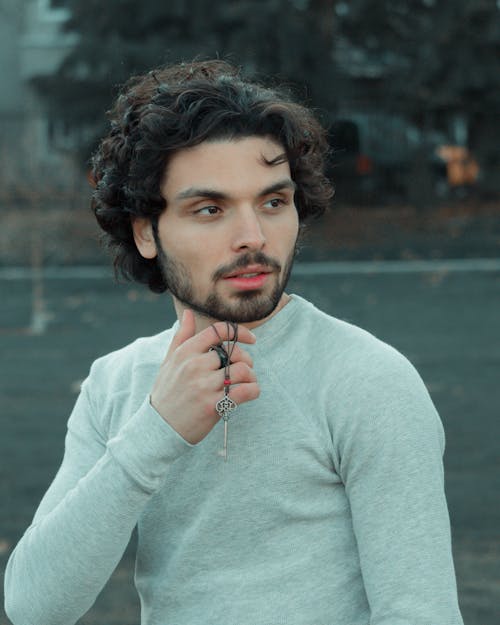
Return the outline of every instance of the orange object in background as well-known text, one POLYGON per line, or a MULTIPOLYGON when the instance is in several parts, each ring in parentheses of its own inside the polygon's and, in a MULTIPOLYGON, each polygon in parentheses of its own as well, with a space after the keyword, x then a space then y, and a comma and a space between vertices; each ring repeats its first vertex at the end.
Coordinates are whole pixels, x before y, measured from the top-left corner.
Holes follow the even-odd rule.
POLYGON ((373 162, 367 155, 359 154, 356 159, 356 172, 360 175, 367 175, 373 173, 373 162))
POLYGON ((436 150, 437 155, 446 163, 448 183, 450 187, 454 187, 468 185, 474 185, 477 181, 480 169, 476 160, 466 147, 454 145, 441 145, 436 150))

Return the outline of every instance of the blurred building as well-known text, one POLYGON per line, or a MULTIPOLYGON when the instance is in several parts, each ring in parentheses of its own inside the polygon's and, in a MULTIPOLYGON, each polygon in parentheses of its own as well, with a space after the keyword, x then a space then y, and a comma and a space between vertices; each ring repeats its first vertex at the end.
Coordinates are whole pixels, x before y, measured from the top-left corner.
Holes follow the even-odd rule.
MULTIPOLYGON (((126 38, 116 50, 122 68, 139 50, 145 59, 149 51, 154 66, 163 46, 179 58, 193 57, 197 46, 230 52, 237 50, 237 57, 250 69, 295 78, 306 85, 329 125, 338 191, 343 183, 357 190, 364 189, 369 197, 376 193, 383 199, 390 191, 399 196, 408 194, 410 183, 418 190, 431 186, 444 197, 452 186, 449 162, 437 148, 450 145, 469 149, 477 160, 475 176, 466 175, 469 185, 480 184, 494 191, 499 191, 500 152, 498 148, 498 114, 490 109, 483 111, 482 92, 467 98, 444 91, 444 99, 431 103, 423 96, 413 97, 418 85, 406 87, 417 55, 412 42, 405 44, 405 50, 378 41, 382 36, 371 23, 356 17, 356 38, 342 24, 354 5, 346 2, 293 0, 290 20, 283 19, 269 54, 269 47, 255 45, 256 36, 285 12, 286 0, 263 3, 260 11, 251 8, 259 2, 232 3, 228 0, 216 12, 208 1, 176 0, 170 3, 157 3, 162 17, 161 26, 151 34, 151 47, 147 46, 148 30, 127 56, 126 38), (303 36, 306 28, 318 33, 314 40, 303 36), (163 36, 162 28, 175 37, 163 36), (314 12, 315 20, 305 19, 314 12), (357 23, 364 29, 359 35, 357 23)), ((64 0, 0 0, 0 68, 3 81, 0 93, 0 193, 36 189, 42 186, 72 189, 79 174, 74 162, 79 141, 88 129, 67 128, 64 121, 48 114, 48 103, 33 86, 33 79, 53 74, 65 56, 77 42, 77 37, 60 28, 69 16, 64 0)), ((480 72, 476 65, 467 73, 457 64, 457 76, 480 72)), ((500 41, 497 31, 491 31, 492 41, 500 41)), ((475 3, 478 12, 485 3, 475 3)), ((120 5, 111 3, 116 11, 120 5)))
POLYGON ((35 189, 68 186, 72 185, 76 173, 69 156, 64 153, 64 129, 57 128, 47 114, 46 105, 37 94, 31 83, 34 76, 52 73, 75 41, 74 35, 64 33, 59 25, 67 18, 67 10, 58 6, 54 0, 3 0, 0 6, 0 70, 2 78, 0 93, 0 194, 22 197, 31 193, 35 189))

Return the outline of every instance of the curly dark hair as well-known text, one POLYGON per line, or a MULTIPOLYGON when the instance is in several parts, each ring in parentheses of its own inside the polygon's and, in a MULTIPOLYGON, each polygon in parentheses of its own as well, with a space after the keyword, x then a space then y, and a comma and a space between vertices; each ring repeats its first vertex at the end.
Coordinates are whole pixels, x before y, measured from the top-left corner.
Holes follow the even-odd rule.
POLYGON ((99 224, 105 232, 104 241, 113 256, 115 272, 128 279, 147 284, 152 291, 160 293, 168 289, 156 259, 144 259, 135 246, 131 224, 132 216, 149 217, 155 229, 159 215, 166 209, 166 201, 159 191, 169 160, 179 150, 197 145, 207 140, 232 139, 254 136, 270 137, 282 145, 289 162, 292 178, 297 186, 295 200, 300 223, 322 214, 333 194, 332 186, 324 174, 328 145, 325 131, 308 108, 295 102, 283 89, 269 88, 241 77, 239 69, 224 61, 210 60, 178 64, 151 71, 147 74, 131 78, 124 86, 109 114, 111 123, 110 132, 101 142, 92 159, 92 177, 95 184, 92 206, 99 224))

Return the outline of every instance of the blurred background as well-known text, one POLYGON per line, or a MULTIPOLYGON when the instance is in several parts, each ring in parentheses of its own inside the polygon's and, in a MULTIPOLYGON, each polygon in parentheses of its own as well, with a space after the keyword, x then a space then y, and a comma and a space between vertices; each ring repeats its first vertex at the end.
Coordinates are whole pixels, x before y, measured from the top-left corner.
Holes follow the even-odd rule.
MULTIPOLYGON (((359 324, 396 346, 417 365, 442 416, 448 439, 445 462, 460 598, 466 625, 498 625, 500 598, 500 457, 498 446, 500 424, 500 0, 215 0, 106 0, 0 0, 0 421, 0 572, 60 462, 65 425, 80 384, 94 358, 139 336, 159 331, 174 320, 168 302, 130 285, 114 286, 89 207, 88 159, 107 126, 105 113, 121 85, 129 76, 166 63, 217 56, 242 66, 246 75, 286 86, 301 100, 314 108, 327 129, 331 148, 329 171, 337 192, 330 213, 311 227, 290 286, 331 314, 359 324)), ((140 619, 132 585, 132 547, 94 609, 80 622, 137 625, 140 619)), ((9 623, 0 609, 0 624, 9 623)))
POLYGON ((500 235, 498 201, 500 194, 500 3, 496 0, 349 0, 249 0, 245 1, 157 0, 0 0, 0 141, 1 263, 26 264, 34 253, 50 264, 102 263, 88 209, 87 171, 90 154, 107 126, 106 113, 119 86, 131 75, 170 62, 218 56, 243 66, 245 74, 288 85, 297 97, 315 108, 329 132, 332 155, 329 172, 337 188, 333 211, 321 228, 321 237, 307 253, 309 258, 364 258, 497 256, 500 235), (44 245, 34 240, 18 246, 18 236, 24 232, 24 221, 37 224, 44 245), (394 246, 394 234, 401 240, 394 246))

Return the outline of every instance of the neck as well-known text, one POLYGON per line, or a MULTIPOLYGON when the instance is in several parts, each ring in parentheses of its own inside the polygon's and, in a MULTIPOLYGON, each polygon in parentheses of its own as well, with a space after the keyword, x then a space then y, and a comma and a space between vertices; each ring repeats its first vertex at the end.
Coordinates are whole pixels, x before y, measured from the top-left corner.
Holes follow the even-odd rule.
MULTIPOLYGON (((282 309, 291 299, 289 295, 285 293, 283 293, 278 304, 271 314, 262 319, 259 320, 238 324, 251 330, 265 323, 282 309)), ((211 325, 213 323, 217 321, 226 321, 223 319, 214 319, 201 315, 198 313, 194 312, 196 333, 200 332, 211 325)), ((190 308, 185 305, 174 297, 173 298, 174 307, 178 318, 180 320, 185 309, 190 308)))

